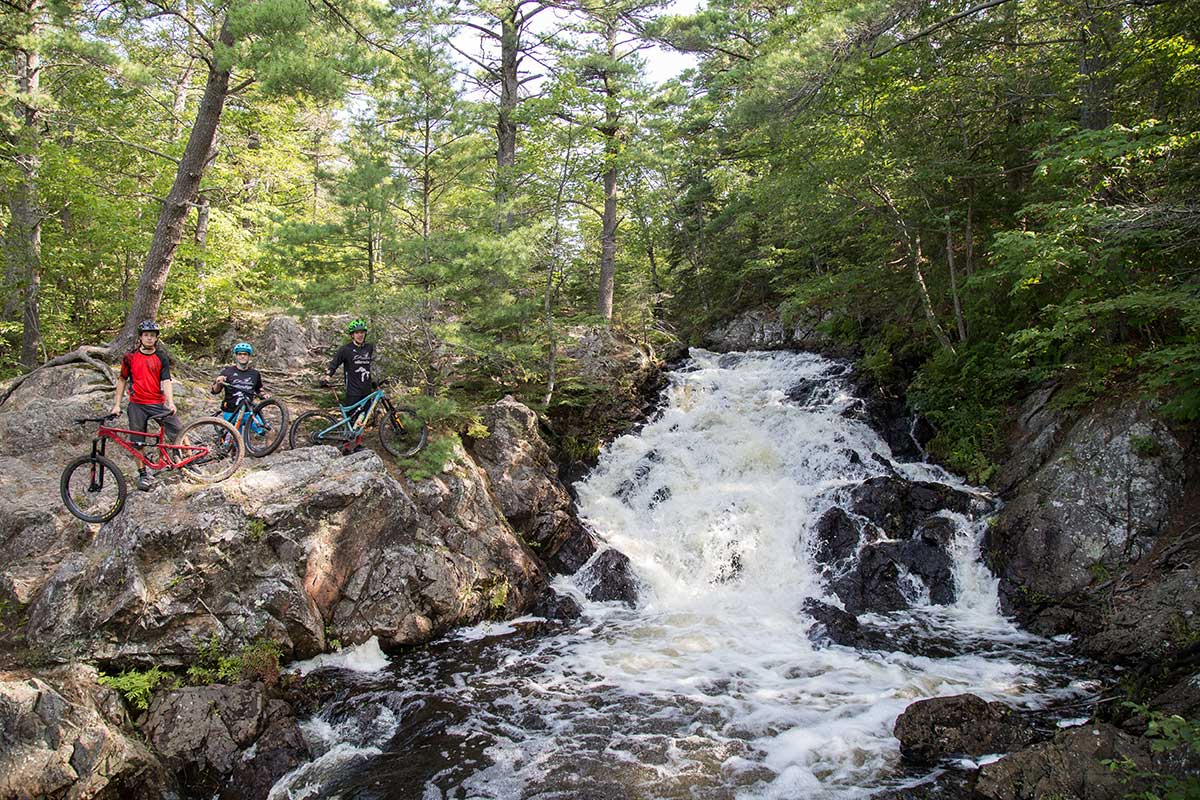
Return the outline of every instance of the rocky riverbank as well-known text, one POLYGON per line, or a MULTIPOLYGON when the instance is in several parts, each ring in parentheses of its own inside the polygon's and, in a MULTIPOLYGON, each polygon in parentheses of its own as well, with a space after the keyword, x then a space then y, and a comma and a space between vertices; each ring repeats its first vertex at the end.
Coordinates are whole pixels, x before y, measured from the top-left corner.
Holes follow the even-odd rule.
MULTIPOLYGON (((8 477, 0 487, 0 797, 262 797, 281 774, 308 756, 280 684, 277 664, 375 640, 388 650, 425 642, 454 627, 518 616, 538 602, 549 617, 572 612, 545 587, 551 573, 576 571, 596 552, 596 542, 581 525, 535 413, 510 397, 478 410, 480 421, 437 474, 417 481, 371 450, 344 457, 333 448, 309 448, 248 460, 234 477, 215 486, 193 485, 166 477, 148 493, 132 492, 121 516, 97 527, 70 517, 58 497, 58 473, 70 457, 86 451, 93 427, 75 425, 74 418, 100 415, 111 401, 111 384, 93 367, 69 365, 42 370, 23 382, 0 409, 0 466, 8 477), (99 669, 113 675, 125 670, 162 671, 158 690, 132 721, 119 694, 98 683, 99 669), (255 683, 163 689, 187 670, 208 669, 217 680, 253 678, 255 683)), ((294 371, 319 358, 320 326, 281 318, 260 331, 259 364, 294 371)), ((176 381, 176 397, 183 419, 211 412, 213 403, 200 379, 176 381)), ((615 339, 579 346, 606 359, 594 378, 623 365, 637 348, 615 339)), ((619 567, 600 566, 606 580, 623 581, 619 567)))

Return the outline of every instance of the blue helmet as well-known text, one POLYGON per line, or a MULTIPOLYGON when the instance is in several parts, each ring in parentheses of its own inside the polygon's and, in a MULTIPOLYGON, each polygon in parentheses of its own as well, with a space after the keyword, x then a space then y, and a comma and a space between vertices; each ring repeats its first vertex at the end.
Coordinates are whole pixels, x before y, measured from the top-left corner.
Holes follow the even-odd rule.
POLYGON ((239 342, 233 346, 232 350, 233 354, 245 353, 251 355, 254 353, 252 345, 246 342, 239 342))

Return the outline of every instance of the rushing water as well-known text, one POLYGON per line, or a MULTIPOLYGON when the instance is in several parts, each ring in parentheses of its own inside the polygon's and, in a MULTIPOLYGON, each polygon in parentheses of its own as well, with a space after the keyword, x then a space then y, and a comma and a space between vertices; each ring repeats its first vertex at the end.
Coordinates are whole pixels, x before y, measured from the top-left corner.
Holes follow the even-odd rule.
MULTIPOLYGON (((865 622, 892 631, 905 652, 863 652, 840 646, 814 646, 807 634, 813 622, 801 610, 806 597, 839 604, 824 586, 812 555, 814 521, 858 482, 887 472, 891 453, 884 441, 850 412, 856 401, 837 377, 844 367, 811 354, 765 353, 722 356, 697 350, 688 364, 675 374, 661 413, 639 431, 614 442, 578 489, 581 513, 604 540, 629 556, 642 587, 638 607, 586 601, 586 571, 553 584, 582 603, 585 618, 554 636, 530 636, 511 626, 482 626, 441 640, 379 672, 343 674, 336 698, 304 727, 319 758, 278 782, 271 797, 423 798, 853 798, 922 779, 903 765, 891 730, 897 716, 915 699, 967 691, 1029 709, 1087 694, 1087 684, 1072 682, 1053 644, 1022 633, 998 613, 996 582, 978 561, 983 521, 947 513, 958 533, 951 546, 958 600, 951 606, 929 606, 918 580, 910 588, 913 610, 862 617, 865 622), (804 407, 786 398, 788 388, 820 380, 804 407)), ((934 466, 913 462, 892 466, 904 477, 972 489, 934 466)))

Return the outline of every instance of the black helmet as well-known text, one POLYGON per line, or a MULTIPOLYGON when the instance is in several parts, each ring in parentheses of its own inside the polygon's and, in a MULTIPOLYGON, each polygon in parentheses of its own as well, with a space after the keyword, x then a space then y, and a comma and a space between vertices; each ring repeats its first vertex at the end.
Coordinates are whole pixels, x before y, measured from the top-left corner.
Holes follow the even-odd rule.
POLYGON ((156 322, 150 318, 141 322, 138 326, 139 332, 153 332, 158 333, 160 329, 156 322))

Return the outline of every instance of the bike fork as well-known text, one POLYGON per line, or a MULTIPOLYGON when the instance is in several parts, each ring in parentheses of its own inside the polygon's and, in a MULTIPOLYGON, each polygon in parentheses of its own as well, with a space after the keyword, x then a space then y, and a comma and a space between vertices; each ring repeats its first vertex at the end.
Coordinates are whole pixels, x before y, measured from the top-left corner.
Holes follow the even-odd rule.
POLYGON ((92 443, 92 460, 90 463, 89 486, 87 491, 90 493, 97 493, 102 490, 105 471, 101 463, 97 460, 97 456, 103 456, 105 452, 105 441, 102 439, 94 439, 92 443))

